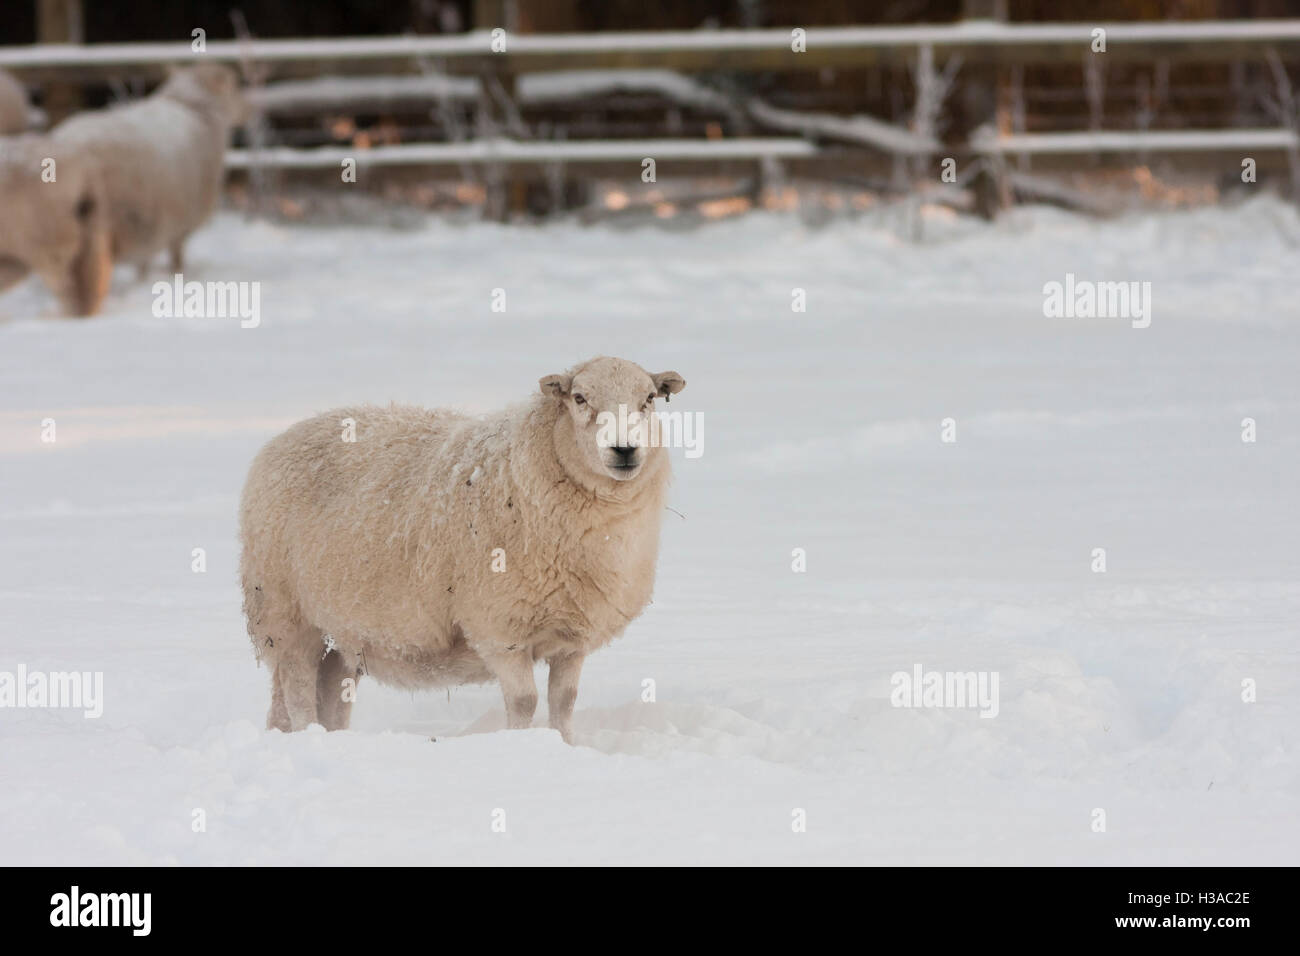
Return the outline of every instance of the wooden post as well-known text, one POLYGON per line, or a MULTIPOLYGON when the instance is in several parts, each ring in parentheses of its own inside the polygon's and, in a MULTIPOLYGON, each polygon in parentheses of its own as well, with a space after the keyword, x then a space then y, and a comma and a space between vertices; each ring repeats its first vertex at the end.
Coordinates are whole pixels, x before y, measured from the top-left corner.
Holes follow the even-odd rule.
MULTIPOLYGON (((499 27, 507 31, 507 52, 511 37, 517 34, 545 32, 574 32, 579 24, 577 0, 475 0, 474 9, 476 29, 489 30, 499 27)), ((530 138, 531 134, 519 114, 517 107, 516 77, 505 55, 494 61, 481 79, 489 93, 490 125, 517 138, 530 138)), ((507 218, 526 215, 530 210, 530 194, 545 192, 553 200, 557 190, 557 176, 562 180, 563 169, 551 170, 542 182, 531 181, 517 165, 501 173, 497 180, 505 195, 492 205, 493 218, 507 218)), ((538 195, 536 204, 546 206, 546 202, 538 195)))
POLYGON ((1300 211, 1300 97, 1297 97, 1283 61, 1275 50, 1268 49, 1266 56, 1276 89, 1275 96, 1266 101, 1266 106, 1275 116, 1281 125, 1291 130, 1295 136, 1287 150, 1287 156, 1291 182, 1292 200, 1300 211))
POLYGON ((517 20, 513 28, 523 33, 579 32, 580 21, 578 7, 578 0, 515 0, 517 20))
MULTIPOLYGON (((1027 115, 1024 87, 1024 64, 1017 64, 1010 68, 1010 74, 1002 78, 1004 82, 1000 83, 998 129, 1000 134, 1009 133, 1027 133, 1027 115)), ((1020 153, 1017 158, 1017 166, 1020 171, 1028 171, 1030 164, 1030 156, 1026 153, 1020 153)))
MULTIPOLYGON (((84 44, 84 25, 82 0, 37 0, 36 14, 37 26, 37 42, 41 44, 84 44)), ((73 83, 61 81, 49 81, 44 86, 43 108, 48 117, 49 124, 53 126, 82 106, 81 88, 73 83)))
MULTIPOLYGON (((999 111, 999 86, 998 67, 990 62, 969 66, 963 73, 961 93, 962 113, 965 127, 962 132, 968 140, 981 129, 1002 132, 999 111)), ((972 181, 972 189, 975 196, 977 212, 986 219, 993 219, 1009 200, 1009 188, 1004 178, 1005 163, 1000 156, 987 156, 972 181)), ((1007 0, 962 0, 963 18, 967 20, 979 19, 1005 22, 1007 15, 1007 0)))
MULTIPOLYGON (((495 82, 508 91, 513 88, 513 80, 503 59, 504 54, 497 54, 488 60, 480 76, 483 88, 477 110, 476 130, 479 137, 499 135, 507 126, 504 110, 492 95, 491 86, 495 82)), ((485 214, 490 220, 507 221, 512 211, 518 211, 520 187, 500 164, 491 164, 485 171, 487 190, 485 214)), ((508 53, 511 34, 515 26, 515 5, 513 0, 473 0, 473 27, 479 31, 506 30, 506 49, 508 53)))
MULTIPOLYGON (((259 108, 253 108, 244 126, 249 154, 252 160, 247 171, 247 180, 249 199, 247 214, 249 218, 264 214, 269 197, 273 192, 278 193, 283 176, 279 172, 266 169, 260 161, 263 147, 267 146, 273 134, 272 129, 263 111, 259 108)), ((231 19, 236 35, 243 46, 240 64, 242 74, 249 90, 255 94, 262 89, 268 70, 254 61, 249 51, 253 37, 242 11, 232 10, 231 19)))
POLYGON ((963 0, 962 8, 963 18, 967 20, 976 19, 989 19, 1001 22, 1007 20, 1007 0, 963 0))
POLYGON ((473 7, 473 27, 478 30, 489 30, 499 27, 509 30, 514 26, 509 21, 513 12, 514 3, 509 0, 474 0, 473 7))

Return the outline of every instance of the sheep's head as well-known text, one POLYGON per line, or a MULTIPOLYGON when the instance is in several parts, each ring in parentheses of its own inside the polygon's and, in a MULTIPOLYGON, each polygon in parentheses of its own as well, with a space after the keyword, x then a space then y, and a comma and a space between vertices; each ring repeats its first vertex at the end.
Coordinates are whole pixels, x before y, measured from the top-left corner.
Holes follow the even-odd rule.
POLYGON ((238 126, 248 121, 251 107, 241 91, 238 75, 231 67, 218 63, 203 63, 196 66, 176 69, 172 71, 162 90, 164 94, 194 107, 209 111, 227 126, 238 126))
POLYGON ((83 316, 95 313, 107 293, 112 271, 107 204, 95 161, 61 147, 45 137, 25 136, 0 141, 0 289, 35 271, 58 297, 66 314, 83 316))
POLYGON ((546 376, 539 381, 542 394, 563 405, 557 423, 561 454, 594 475, 625 482, 636 478, 659 449, 652 440, 652 431, 648 426, 656 398, 667 397, 685 388, 685 380, 675 372, 649 373, 633 362, 600 356, 566 373, 546 376))

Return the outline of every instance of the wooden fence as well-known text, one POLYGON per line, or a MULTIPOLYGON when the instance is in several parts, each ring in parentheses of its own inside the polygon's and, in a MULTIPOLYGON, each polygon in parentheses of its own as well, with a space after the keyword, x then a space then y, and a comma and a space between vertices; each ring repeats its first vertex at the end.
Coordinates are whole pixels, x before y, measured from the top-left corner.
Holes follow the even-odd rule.
POLYGON ((1300 176, 1300 98, 1293 94, 1287 64, 1300 63, 1300 20, 1037 24, 977 20, 941 25, 570 34, 510 34, 484 29, 456 35, 207 42, 199 53, 190 42, 0 47, 0 67, 31 83, 80 83, 150 77, 200 56, 239 64, 256 83, 252 96, 264 114, 338 111, 368 100, 425 104, 444 128, 441 142, 397 142, 362 150, 332 146, 299 150, 275 143, 264 126, 249 148, 230 151, 230 166, 247 169, 323 169, 353 158, 359 166, 502 166, 638 162, 646 156, 698 163, 735 160, 769 163, 815 158, 832 146, 839 161, 856 151, 921 165, 943 154, 985 157, 990 171, 1000 169, 1002 156, 1128 153, 1140 155, 1237 152, 1285 155, 1293 178, 1300 176), (1080 64, 1086 98, 1095 105, 1102 66, 1130 64, 1209 63, 1253 64, 1273 79, 1270 108, 1277 125, 1165 130, 1148 127, 1161 93, 1142 88, 1139 129, 1103 129, 1099 117, 1085 130, 1036 132, 1025 129, 1024 89, 1017 85, 1018 69, 1027 64, 1080 64), (559 141, 523 116, 541 100, 597 96, 603 85, 613 90, 646 90, 671 104, 730 117, 748 134, 701 139, 599 137, 559 141), (908 67, 910 109, 905 117, 848 116, 784 108, 707 82, 720 74, 774 74, 876 66, 908 67), (959 70, 966 88, 983 85, 988 108, 984 122, 957 141, 942 138, 944 103, 959 70), (474 121, 459 124, 450 111, 459 104, 474 121), (549 95, 528 93, 551 78, 549 95), (556 84, 557 70, 574 80, 556 84))

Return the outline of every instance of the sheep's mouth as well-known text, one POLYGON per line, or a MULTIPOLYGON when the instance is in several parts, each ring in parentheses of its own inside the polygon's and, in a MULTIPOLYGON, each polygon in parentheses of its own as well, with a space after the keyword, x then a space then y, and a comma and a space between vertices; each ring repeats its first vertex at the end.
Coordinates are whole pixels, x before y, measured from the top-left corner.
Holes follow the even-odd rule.
POLYGON ((607 464, 605 467, 609 474, 617 480, 628 480, 632 478, 641 470, 642 462, 634 462, 636 463, 618 464, 607 464))

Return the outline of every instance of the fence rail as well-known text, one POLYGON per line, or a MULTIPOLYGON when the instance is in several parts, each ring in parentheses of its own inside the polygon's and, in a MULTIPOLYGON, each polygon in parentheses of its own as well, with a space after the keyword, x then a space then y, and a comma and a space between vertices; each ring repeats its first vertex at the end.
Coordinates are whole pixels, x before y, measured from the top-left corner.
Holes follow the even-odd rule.
MULTIPOLYGON (((990 176, 1004 176, 1000 155, 1205 154, 1237 150, 1286 154, 1294 188, 1300 195, 1300 112, 1285 65, 1300 63, 1300 18, 1287 20, 1095 23, 1011 23, 981 19, 941 25, 810 27, 798 37, 789 29, 524 34, 497 36, 485 28, 462 34, 208 42, 200 55, 186 42, 0 47, 0 66, 30 82, 62 84, 148 76, 201 57, 253 67, 250 97, 261 113, 253 148, 229 151, 228 167, 251 170, 337 168, 349 159, 359 166, 486 166, 495 169, 640 162, 643 158, 687 163, 833 160, 841 166, 858 164, 869 150, 924 169, 937 155, 987 156, 990 176), (894 108, 892 120, 778 107, 736 87, 694 77, 690 73, 790 72, 831 67, 870 68, 905 64, 911 73, 914 99, 911 117, 894 108), (659 96, 676 111, 693 110, 730 123, 734 136, 614 139, 606 125, 588 140, 553 133, 554 112, 531 129, 521 110, 552 111, 557 103, 584 103, 611 95, 611 90, 659 96), (364 101, 430 112, 449 141, 288 148, 269 139, 266 116, 321 113, 364 101), (1262 128, 1267 116, 1242 114, 1240 103, 1260 90, 1247 87, 1244 70, 1235 71, 1231 90, 1238 112, 1217 129, 1149 129, 1156 111, 1167 103, 1168 64, 1176 62, 1252 64, 1275 86, 1270 101, 1277 128, 1262 128), (1026 132, 1022 63, 1083 65, 1081 94, 1091 111, 1089 131, 1026 132), (1139 130, 1101 130, 1103 66, 1123 62, 1153 64, 1151 82, 1134 86, 1139 130), (996 107, 944 141, 942 113, 957 71, 996 107), (1105 54, 1092 50, 1104 30, 1105 54)), ((512 203, 524 194, 511 187, 512 203)))
POLYGON ((303 149, 228 150, 226 163, 229 168, 338 168, 345 160, 354 160, 358 166, 441 165, 469 163, 499 163, 522 164, 567 162, 582 163, 640 162, 647 157, 660 161, 700 162, 773 158, 804 158, 817 155, 818 147, 802 139, 776 138, 735 138, 697 141, 677 139, 575 141, 548 142, 483 139, 460 143, 416 143, 381 146, 363 150, 339 147, 303 149))
MULTIPOLYGON (((793 52, 791 29, 663 31, 508 35, 505 52, 493 52, 491 31, 479 30, 463 34, 293 40, 210 41, 203 56, 224 61, 252 60, 271 67, 274 73, 299 75, 326 72, 411 72, 422 61, 439 61, 449 73, 477 73, 486 69, 509 73, 578 68, 669 68, 682 71, 755 70, 790 71, 814 70, 829 66, 872 66, 910 63, 920 47, 930 47, 938 57, 959 56, 967 63, 1046 63, 1075 61, 1090 52, 1095 29, 1105 30, 1107 61, 1193 60, 1202 63, 1261 58, 1270 48, 1288 60, 1300 57, 1300 19, 1274 20, 1137 23, 1011 23, 975 20, 941 25, 810 27, 805 32, 806 52, 793 52)), ((158 73, 168 64, 191 61, 196 55, 188 42, 0 47, 0 66, 30 80, 73 75, 103 75, 128 71, 158 73)))
POLYGON ((1253 129, 1168 130, 1037 133, 1010 134, 990 139, 975 138, 972 145, 976 152, 1040 154, 1086 154, 1111 152, 1164 153, 1233 151, 1246 149, 1280 151, 1293 149, 1300 145, 1300 137, 1292 130, 1281 128, 1259 128, 1253 129))

